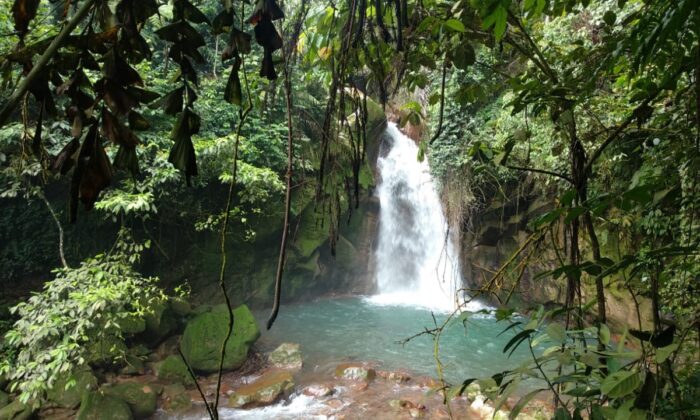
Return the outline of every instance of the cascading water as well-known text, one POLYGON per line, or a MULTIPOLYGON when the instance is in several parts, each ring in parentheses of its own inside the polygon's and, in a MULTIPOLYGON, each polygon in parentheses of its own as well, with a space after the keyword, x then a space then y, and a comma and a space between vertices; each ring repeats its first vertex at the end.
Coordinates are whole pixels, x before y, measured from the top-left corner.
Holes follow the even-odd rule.
MULTIPOLYGON (((375 254, 378 294, 370 298, 370 302, 378 304, 419 306, 433 310, 448 311, 456 308, 456 294, 462 283, 457 250, 443 213, 442 206, 434 185, 427 160, 418 161, 418 145, 404 134, 391 122, 386 129, 384 140, 389 148, 388 153, 378 159, 378 168, 381 178, 377 191, 381 206, 377 249, 375 254)), ((469 310, 480 309, 473 306, 469 310)))

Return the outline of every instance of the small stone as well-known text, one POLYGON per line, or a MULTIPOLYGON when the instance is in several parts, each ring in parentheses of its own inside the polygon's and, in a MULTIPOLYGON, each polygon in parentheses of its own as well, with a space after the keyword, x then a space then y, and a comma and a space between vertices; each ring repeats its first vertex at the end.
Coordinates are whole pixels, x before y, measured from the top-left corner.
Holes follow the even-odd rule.
POLYGON ((342 408, 344 404, 342 400, 335 398, 337 399, 331 399, 325 402, 326 405, 335 410, 342 408))
POLYGON ((392 381, 399 383, 404 383, 410 381, 411 377, 409 373, 398 371, 377 371, 377 375, 387 380, 392 381))
POLYGON ((270 363, 277 368, 295 370, 301 369, 303 364, 302 357, 299 344, 291 343, 283 343, 269 354, 269 359, 270 363))
POLYGON ((361 392, 367 390, 370 384, 366 381, 359 381, 351 384, 350 387, 353 391, 361 392))
POLYGON ((332 395, 334 393, 334 389, 326 385, 320 384, 315 384, 307 387, 302 391, 304 395, 311 396, 318 398, 320 398, 332 395))
POLYGON ((335 372, 336 376, 346 379, 353 380, 358 380, 371 381, 376 377, 376 373, 375 369, 358 364, 341 364, 336 368, 335 372))
POLYGON ((416 418, 423 417, 423 411, 418 408, 410 408, 409 410, 409 414, 412 418, 416 418))

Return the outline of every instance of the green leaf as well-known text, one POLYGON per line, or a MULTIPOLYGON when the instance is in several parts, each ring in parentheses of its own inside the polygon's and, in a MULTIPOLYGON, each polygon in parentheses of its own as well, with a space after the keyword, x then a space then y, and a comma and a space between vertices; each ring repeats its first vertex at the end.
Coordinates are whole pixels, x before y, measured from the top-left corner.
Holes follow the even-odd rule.
POLYGON ((518 415, 522 410, 536 395, 545 390, 546 389, 539 389, 532 391, 527 394, 521 398, 514 406, 509 414, 509 419, 511 420, 516 419, 518 415))
POLYGON ((562 343, 566 341, 566 332, 565 328, 561 325, 556 323, 548 324, 546 331, 551 339, 557 342, 562 343))
POLYGON ((673 344, 663 347, 656 349, 656 353, 655 358, 656 362, 660 364, 667 360, 671 355, 674 352, 678 349, 679 345, 678 343, 673 343, 673 344))
POLYGON ((612 398, 619 398, 624 397, 634 392, 638 388, 641 383, 638 372, 635 370, 630 371, 620 371, 606 377, 601 384, 601 391, 606 395, 612 398))
POLYGON ((466 31, 466 29, 463 23, 456 19, 452 18, 445 21, 444 25, 454 31, 458 32, 462 32, 462 33, 466 31))

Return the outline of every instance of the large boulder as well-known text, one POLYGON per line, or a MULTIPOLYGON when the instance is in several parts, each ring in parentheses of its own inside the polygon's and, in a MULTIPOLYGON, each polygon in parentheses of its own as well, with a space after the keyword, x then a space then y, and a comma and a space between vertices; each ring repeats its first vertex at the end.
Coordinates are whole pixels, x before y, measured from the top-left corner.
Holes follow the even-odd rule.
POLYGON ((157 377, 166 381, 173 382, 178 382, 187 385, 194 385, 194 381, 191 376, 186 365, 183 361, 180 356, 171 355, 155 365, 155 372, 157 377))
POLYGON ((18 398, 14 401, 2 408, 0 408, 0 420, 25 420, 30 419, 33 415, 34 410, 28 405, 21 403, 18 398))
POLYGON ((128 349, 123 339, 111 334, 107 334, 96 340, 90 342, 87 346, 87 355, 86 359, 92 366, 111 366, 120 359, 122 355, 126 353, 128 349))
MULTIPOLYGON (((218 305, 209 312, 198 315, 187 324, 180 345, 181 350, 191 367, 197 371, 211 373, 219 370, 221 348, 228 330, 229 315, 225 305, 218 305)), ((242 305, 234 310, 234 330, 226 345, 225 357, 223 363, 223 369, 234 369, 240 367, 246 359, 250 347, 261 334, 256 321, 249 309, 246 305, 242 305)))
POLYGON ((153 388, 147 384, 132 382, 125 382, 102 388, 104 395, 115 397, 127 403, 134 417, 138 419, 143 418, 147 418, 154 414, 157 408, 157 395, 153 388))
POLYGON ((266 373, 252 383, 244 385, 236 390, 229 398, 229 406, 235 408, 245 408, 268 405, 275 402, 294 388, 294 381, 290 372, 283 370, 275 370, 266 373))
POLYGON ((80 404, 85 393, 95 390, 97 387, 97 380, 91 369, 87 367, 82 367, 70 372, 66 372, 55 381, 51 389, 48 390, 46 396, 48 400, 64 408, 75 408, 80 404), (69 382, 74 382, 70 387, 66 387, 69 382))
POLYGON ((116 397, 105 395, 99 391, 85 393, 81 402, 80 408, 76 417, 77 420, 132 420, 133 416, 129 405, 124 401, 116 397))
POLYGON ((283 343, 269 354, 269 360, 272 365, 278 368, 285 369, 298 370, 302 368, 303 361, 302 360, 302 355, 299 344, 291 343, 283 343))

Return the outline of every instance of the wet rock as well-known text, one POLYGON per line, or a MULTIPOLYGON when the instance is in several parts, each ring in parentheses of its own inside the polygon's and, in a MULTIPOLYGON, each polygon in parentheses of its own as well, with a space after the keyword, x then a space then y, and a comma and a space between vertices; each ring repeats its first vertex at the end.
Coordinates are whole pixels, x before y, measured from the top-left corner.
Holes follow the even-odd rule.
POLYGON ((163 409, 169 412, 176 412, 188 410, 192 405, 192 399, 182 384, 172 384, 164 387, 162 392, 163 400, 163 409))
POLYGON ((25 420, 30 419, 33 415, 33 409, 28 405, 23 404, 17 399, 0 409, 0 420, 25 420))
POLYGON ((108 396, 98 391, 93 391, 84 394, 80 407, 76 417, 77 420, 129 420, 133 419, 133 415, 129 406, 126 402, 118 398, 112 396, 108 396))
POLYGON ((375 369, 359 364, 342 364, 337 367, 335 373, 336 377, 352 380, 358 380, 371 381, 376 377, 376 373, 375 369))
POLYGON ((353 382, 350 386, 350 389, 357 392, 361 392, 367 390, 369 387, 369 382, 367 381, 355 381, 357 382, 353 382))
POLYGON ((433 389, 442 388, 442 384, 437 380, 431 377, 423 376, 422 376, 415 379, 416 384, 421 387, 433 389))
POLYGON ((327 400, 325 404, 334 410, 337 410, 343 407, 344 405, 343 401, 339 399, 336 398, 336 399, 327 400))
POLYGON ((380 377, 387 380, 392 381, 399 383, 403 383, 407 382, 411 380, 410 374, 406 372, 396 371, 387 371, 379 370, 376 375, 380 377))
MULTIPOLYGON (((211 373, 218 371, 219 367, 221 347, 227 334, 229 315, 225 305, 219 305, 210 312, 200 314, 188 323, 183 335, 180 346, 186 359, 194 370, 211 373)), ((246 305, 242 305, 234 310, 234 331, 227 343, 223 367, 225 369, 234 369, 240 367, 245 361, 250 347, 260 335, 256 320, 246 305)))
POLYGON ((154 369, 157 377, 166 381, 178 382, 188 386, 195 384, 188 370, 186 365, 183 361, 180 356, 171 355, 155 365, 154 369))
POLYGON ((103 388, 104 395, 115 397, 126 402, 129 406, 134 417, 138 419, 149 417, 155 413, 157 406, 157 396, 155 390, 148 385, 134 382, 126 382, 103 388))
POLYGON ((97 389, 97 380, 90 368, 87 367, 78 368, 73 372, 68 372, 61 374, 55 382, 52 388, 48 390, 46 396, 48 400, 63 408, 75 408, 80 404, 84 394, 97 389), (74 386, 66 387, 69 381, 75 381, 74 386))
POLYGON ((253 382, 236 389, 233 394, 229 397, 229 406, 234 408, 262 406, 272 404, 294 388, 294 382, 291 373, 282 370, 280 371, 269 371, 253 382))
POLYGON ((329 386, 321 384, 315 384, 307 387, 302 391, 304 395, 311 396, 318 398, 328 397, 334 393, 334 389, 329 386))
POLYGON ((303 361, 302 360, 302 355, 299 344, 291 343, 283 343, 269 354, 269 359, 270 363, 277 368, 294 370, 298 370, 302 368, 303 361))

